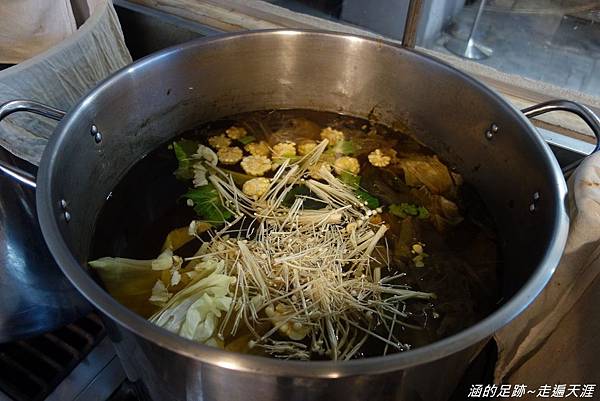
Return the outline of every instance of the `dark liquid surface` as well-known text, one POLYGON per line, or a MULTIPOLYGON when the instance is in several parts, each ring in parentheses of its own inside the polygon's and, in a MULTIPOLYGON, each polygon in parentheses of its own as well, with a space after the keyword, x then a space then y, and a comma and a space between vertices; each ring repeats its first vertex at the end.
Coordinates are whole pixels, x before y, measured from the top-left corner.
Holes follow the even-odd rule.
MULTIPOLYGON (((408 224, 396 216, 384 214, 385 221, 391 226, 387 239, 391 257, 390 268, 381 275, 403 273, 402 282, 416 290, 436 293, 434 301, 409 301, 405 306, 410 315, 406 322, 419 328, 399 327, 401 340, 413 347, 419 347, 455 333, 479 321, 495 309, 499 296, 497 285, 499 258, 494 229, 490 216, 473 188, 466 183, 460 187, 456 201, 464 218, 462 222, 441 232, 425 220, 411 219, 410 228, 418 240, 426 244, 429 256, 424 267, 415 267, 396 254, 394 245, 408 224)), ((163 145, 136 164, 115 188, 102 210, 97 221, 90 259, 106 256, 116 256, 138 259, 153 259, 159 254, 165 237, 171 230, 188 225, 197 216, 181 197, 190 185, 176 179, 172 172, 177 168, 177 160, 168 145, 163 145)), ((299 110, 248 113, 209 123, 183 134, 182 137, 196 139, 220 133, 233 124, 246 127, 249 133, 267 141, 272 145, 283 140, 296 140, 296 132, 318 131, 328 125, 364 137, 373 129, 386 138, 386 143, 400 152, 427 155, 434 154, 408 136, 365 120, 329 113, 299 110), (281 138, 281 128, 287 128, 287 133, 281 138)), ((393 203, 415 202, 396 173, 371 166, 366 160, 367 153, 355 156, 361 161, 361 185, 380 200, 383 207, 393 203)), ((368 340, 356 357, 382 355, 384 346, 381 342, 368 340)), ((177 253, 182 256, 192 255, 197 249, 200 243, 194 240, 177 253)))

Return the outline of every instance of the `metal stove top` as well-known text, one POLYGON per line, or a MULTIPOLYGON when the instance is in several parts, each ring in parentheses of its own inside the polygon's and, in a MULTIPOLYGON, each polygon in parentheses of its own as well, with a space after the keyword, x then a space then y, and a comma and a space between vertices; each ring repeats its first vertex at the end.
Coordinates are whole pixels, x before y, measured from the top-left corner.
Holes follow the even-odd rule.
POLYGON ((0 344, 0 400, 28 401, 107 400, 126 378, 98 315, 91 314, 81 319, 54 331, 31 338, 10 343, 0 344))

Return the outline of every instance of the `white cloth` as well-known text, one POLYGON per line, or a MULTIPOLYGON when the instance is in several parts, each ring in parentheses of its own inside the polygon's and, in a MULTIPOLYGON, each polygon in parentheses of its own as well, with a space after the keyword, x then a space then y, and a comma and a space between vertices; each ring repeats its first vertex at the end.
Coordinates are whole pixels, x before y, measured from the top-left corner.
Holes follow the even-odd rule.
POLYGON ((32 57, 46 50, 64 39, 76 31, 75 19, 71 7, 70 0, 2 0, 0 7, 0 63, 7 64, 16 64, 32 57))
MULTIPOLYGON (((117 15, 110 0, 88 0, 88 5, 93 13, 76 32, 58 44, 46 51, 13 67, 0 71, 0 103, 18 99, 34 100, 67 111, 88 91, 107 76, 131 62, 131 57, 126 47, 117 15)), ((10 116, 0 123, 0 145, 16 155, 37 165, 47 141, 58 124, 54 121, 28 113, 19 112, 10 116)))
MULTIPOLYGON (((499 353, 495 371, 495 381, 499 383, 515 373, 520 377, 526 377, 517 370, 529 368, 523 364, 538 353, 549 353, 544 348, 548 339, 557 329, 559 324, 582 298, 584 293, 600 272, 600 153, 587 157, 568 181, 569 191, 568 201, 569 205, 570 226, 569 235, 564 254, 551 280, 539 297, 518 317, 495 335, 499 353)), ((536 365, 535 372, 528 372, 528 378, 533 374, 537 377, 549 377, 560 367, 548 362, 536 365)), ((596 336, 600 334, 577 327, 577 336, 596 336)), ((581 348, 568 357, 580 358, 585 351, 581 348)), ((565 342, 573 343, 573 338, 564 338, 565 342)))

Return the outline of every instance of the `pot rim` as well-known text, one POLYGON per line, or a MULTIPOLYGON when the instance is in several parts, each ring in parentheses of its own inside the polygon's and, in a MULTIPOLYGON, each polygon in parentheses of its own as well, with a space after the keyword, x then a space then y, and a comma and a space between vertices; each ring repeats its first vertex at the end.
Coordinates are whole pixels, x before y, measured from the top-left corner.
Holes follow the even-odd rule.
POLYGON ((490 337, 524 310, 542 290, 551 277, 559 261, 566 243, 569 223, 564 204, 567 188, 559 167, 547 144, 537 135, 532 124, 522 113, 509 104, 494 91, 472 77, 433 57, 404 48, 388 41, 351 34, 312 30, 275 29, 243 32, 198 39, 153 53, 118 71, 100 83, 79 101, 62 120, 48 144, 43 154, 37 178, 37 207, 40 225, 48 246, 61 269, 74 286, 100 311, 121 326, 151 342, 178 354, 212 365, 241 372, 316 378, 334 378, 357 375, 386 373, 408 368, 446 357, 490 337), (204 45, 235 40, 242 37, 258 35, 311 35, 374 42, 382 46, 390 46, 398 50, 411 53, 416 57, 432 61, 454 72, 491 97, 505 104, 529 129, 527 133, 539 146, 551 167, 552 180, 556 183, 554 192, 557 220, 550 237, 545 254, 536 270, 515 295, 495 311, 474 325, 453 335, 428 345, 408 351, 383 356, 347 361, 288 361, 231 352, 211 347, 186 339, 157 326, 123 306, 99 285, 74 258, 61 235, 58 227, 56 202, 51 198, 52 174, 57 151, 80 112, 99 93, 107 89, 111 85, 152 60, 192 48, 201 49, 204 45))

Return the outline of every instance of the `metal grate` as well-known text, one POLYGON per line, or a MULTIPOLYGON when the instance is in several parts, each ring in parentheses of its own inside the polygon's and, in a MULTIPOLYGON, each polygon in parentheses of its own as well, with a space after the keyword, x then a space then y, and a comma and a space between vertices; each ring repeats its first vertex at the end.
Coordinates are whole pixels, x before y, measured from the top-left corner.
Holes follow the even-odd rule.
POLYGON ((124 381, 121 385, 111 396, 107 401, 141 401, 145 399, 140 394, 134 383, 128 381, 124 381))
POLYGON ((91 314, 73 323, 65 326, 55 331, 28 339, 4 344, 0 344, 0 390, 16 401, 36 401, 43 400, 72 370, 92 349, 104 336, 105 330, 99 317, 95 314, 91 314))

